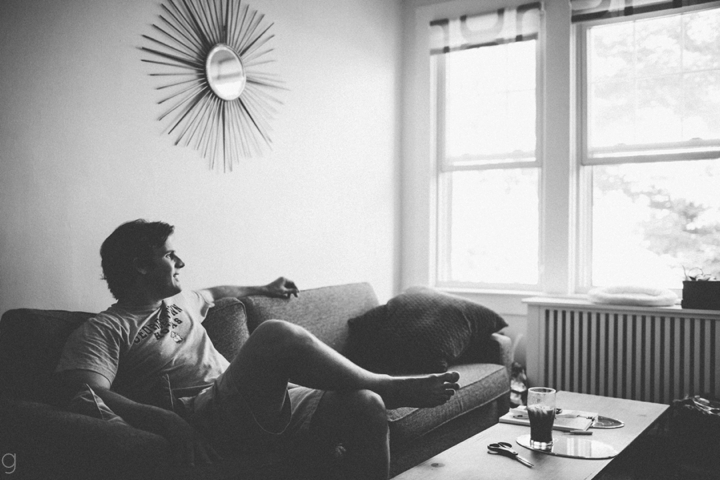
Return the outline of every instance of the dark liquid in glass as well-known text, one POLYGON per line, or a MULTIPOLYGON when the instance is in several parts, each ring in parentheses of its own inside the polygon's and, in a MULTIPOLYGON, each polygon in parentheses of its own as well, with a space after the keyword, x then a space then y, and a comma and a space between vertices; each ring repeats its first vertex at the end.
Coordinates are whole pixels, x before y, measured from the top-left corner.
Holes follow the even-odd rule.
POLYGON ((528 415, 530 420, 531 432, 531 440, 538 442, 548 443, 552 442, 552 431, 555 415, 555 409, 553 408, 536 405, 536 406, 527 406, 528 415))

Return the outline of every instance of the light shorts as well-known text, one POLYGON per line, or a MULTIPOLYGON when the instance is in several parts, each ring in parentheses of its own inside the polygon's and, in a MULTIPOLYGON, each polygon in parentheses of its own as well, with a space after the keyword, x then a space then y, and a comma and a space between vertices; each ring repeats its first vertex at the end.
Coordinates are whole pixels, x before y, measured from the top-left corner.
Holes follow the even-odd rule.
POLYGON ((299 442, 309 432, 311 421, 319 403, 325 392, 289 383, 286 393, 280 428, 274 431, 262 425, 257 419, 239 389, 223 374, 217 378, 213 385, 200 392, 191 403, 191 413, 187 420, 210 441, 221 450, 261 450, 299 442))

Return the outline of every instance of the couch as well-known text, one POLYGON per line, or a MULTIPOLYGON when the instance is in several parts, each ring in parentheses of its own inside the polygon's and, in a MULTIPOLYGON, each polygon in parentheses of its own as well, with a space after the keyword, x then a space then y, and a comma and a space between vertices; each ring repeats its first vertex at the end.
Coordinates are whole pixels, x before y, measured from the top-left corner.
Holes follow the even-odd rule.
MULTIPOLYGON (((137 429, 70 412, 58 405, 53 371, 67 336, 93 314, 83 312, 31 309, 16 309, 5 312, 0 323, 0 456, 11 454, 15 461, 14 478, 61 479, 96 478, 190 479, 313 478, 292 456, 271 452, 226 458, 216 464, 182 467, 173 462, 168 442, 160 436, 137 429)), ((509 407, 511 340, 495 332, 483 348, 479 362, 451 366, 461 374, 459 391, 446 405, 430 409, 402 408, 388 411, 393 476, 493 425, 509 407)), ((222 299, 211 309, 204 325, 219 351, 229 359, 233 358, 243 342, 258 324, 270 318, 279 318, 304 326, 341 353, 348 340, 348 321, 378 306, 378 301, 372 287, 367 282, 306 290, 290 300, 254 296, 241 299, 222 299)))

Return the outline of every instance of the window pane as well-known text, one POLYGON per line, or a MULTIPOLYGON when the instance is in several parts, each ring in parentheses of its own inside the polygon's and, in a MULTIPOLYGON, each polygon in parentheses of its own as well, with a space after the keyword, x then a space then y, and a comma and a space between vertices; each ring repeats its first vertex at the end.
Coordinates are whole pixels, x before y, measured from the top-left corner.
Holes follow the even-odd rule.
POLYGON ((518 151, 535 151, 535 135, 535 40, 502 45, 477 48, 445 54, 446 70, 445 86, 446 90, 445 104, 445 148, 447 158, 460 158, 470 156, 490 156, 496 158, 492 162, 502 161, 510 153, 518 151))
POLYGON ((631 144, 634 139, 634 124, 635 120, 634 109, 635 102, 634 95, 634 83, 629 81, 614 80, 612 81, 598 83, 592 87, 593 91, 590 100, 590 108, 593 114, 590 118, 590 144, 595 147, 608 146, 619 144, 631 144))
POLYGON ((720 68, 720 13, 716 10, 709 10, 688 14, 683 17, 684 23, 684 33, 685 37, 683 55, 684 67, 691 70, 710 69, 720 68))
POLYGON ((636 68, 638 76, 644 77, 678 73, 681 69, 682 61, 681 50, 682 52, 681 41, 681 16, 672 16, 670 17, 653 19, 636 22, 635 34, 636 54, 636 68))
MULTIPOLYGON (((597 154, 597 148, 613 147, 615 151, 622 152, 629 146, 648 146, 648 151, 657 149, 657 144, 668 144, 662 148, 678 149, 678 142, 720 139, 720 8, 702 11, 591 27, 589 31, 587 116, 589 128, 588 146, 592 154, 597 154)), ((648 153, 635 149, 635 155, 648 153)), ((694 147, 686 143, 686 152, 694 147)))
POLYGON ((595 28, 591 30, 590 40, 591 44, 589 55, 591 83, 595 83, 601 80, 613 78, 617 79, 628 78, 632 76, 634 71, 634 36, 632 23, 620 23, 595 28))
POLYGON ((535 168, 489 170, 453 172, 448 174, 450 198, 449 238, 444 239, 450 243, 442 249, 449 252, 449 263, 446 267, 446 277, 440 280, 455 282, 515 284, 538 284, 539 225, 538 218, 538 180, 539 170, 535 168))
POLYGON ((593 179, 592 237, 592 284, 596 286, 629 284, 642 285, 656 284, 668 288, 681 288, 684 267, 688 269, 700 267, 708 274, 720 274, 720 160, 673 162, 597 166, 591 167, 593 179))
POLYGON ((682 128, 682 95, 683 91, 681 75, 664 75, 655 77, 638 79, 636 92, 637 100, 636 122, 635 143, 644 143, 649 144, 667 142, 676 142, 681 140, 682 128))
POLYGON ((690 74, 686 75, 684 95, 687 108, 684 124, 684 139, 703 138, 720 138, 720 70, 690 74))

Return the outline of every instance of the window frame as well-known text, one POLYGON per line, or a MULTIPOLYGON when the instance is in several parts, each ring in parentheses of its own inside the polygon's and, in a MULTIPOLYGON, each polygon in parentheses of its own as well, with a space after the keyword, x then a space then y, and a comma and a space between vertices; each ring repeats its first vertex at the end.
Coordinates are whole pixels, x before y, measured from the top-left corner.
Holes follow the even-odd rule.
POLYGON ((573 88, 572 80, 570 2, 545 1, 538 38, 540 52, 536 73, 542 78, 537 87, 538 100, 542 102, 536 113, 541 119, 538 124, 537 153, 543 160, 539 186, 540 204, 539 228, 540 272, 540 286, 526 289, 509 290, 506 285, 491 286, 437 285, 437 276, 437 160, 434 130, 435 118, 431 83, 435 81, 430 69, 430 47, 428 25, 437 19, 476 14, 494 9, 518 7, 528 0, 485 0, 480 4, 475 0, 430 1, 423 4, 403 3, 404 43, 402 94, 402 131, 400 177, 399 271, 397 292, 414 285, 427 285, 480 301, 504 314, 522 316, 526 313, 521 298, 547 294, 568 296, 574 289, 576 194, 576 168, 571 151, 575 143, 569 114, 574 107, 570 93, 573 88))
MULTIPOLYGON (((434 137, 434 172, 436 212, 433 243, 434 257, 432 275, 435 286, 447 289, 477 290, 538 291, 543 289, 542 260, 542 218, 543 150, 542 119, 544 115, 542 52, 543 23, 541 14, 540 30, 535 43, 535 151, 533 160, 525 160, 528 152, 513 153, 520 159, 514 161, 471 164, 449 161, 445 152, 446 129, 445 120, 445 101, 446 59, 445 55, 432 55, 430 61, 431 88, 430 92, 432 112, 431 131, 434 137), (451 237, 450 228, 452 216, 452 181, 450 177, 453 172, 514 169, 519 168, 538 168, 538 204, 537 208, 538 222, 538 261, 537 268, 538 282, 534 284, 513 283, 467 282, 443 280, 450 277, 450 253, 451 237)), ((477 48, 492 48, 491 45, 477 48)))
MULTIPOLYGON (((667 17, 706 10, 720 9, 720 2, 713 2, 626 16, 584 21, 573 24, 573 36, 571 40, 574 44, 576 49, 576 69, 578 76, 575 81, 576 87, 579 94, 576 99, 578 105, 576 123, 582 126, 579 137, 578 161, 584 166, 595 165, 668 161, 711 159, 717 158, 720 147, 720 139, 673 142, 655 144, 657 150, 669 150, 673 145, 678 148, 693 146, 706 149, 694 153, 690 152, 676 152, 668 151, 661 153, 652 153, 644 155, 619 154, 613 156, 613 147, 599 147, 594 150, 608 152, 607 156, 602 157, 592 156, 589 144, 588 110, 589 58, 588 52, 589 44, 588 40, 589 32, 593 27, 639 21, 655 18, 667 17)), ((643 146, 627 146, 626 151, 643 151, 654 145, 645 143, 643 146)))
MULTIPOLYGON (((674 145, 678 147, 694 145, 716 149, 697 152, 668 152, 643 155, 620 155, 598 158, 590 155, 589 136, 589 32, 595 26, 624 23, 671 16, 705 10, 720 9, 720 1, 605 19, 586 20, 572 24, 571 46, 574 52, 572 83, 574 90, 573 100, 575 107, 574 118, 575 130, 574 137, 576 142, 574 155, 577 172, 576 180, 578 188, 577 202, 576 237, 577 255, 575 261, 575 278, 574 293, 587 294, 594 286, 592 282, 592 256, 593 252, 592 231, 593 218, 592 213, 593 182, 592 167, 600 165, 618 165, 636 163, 652 163, 717 159, 720 148, 720 140, 692 141, 656 144, 660 147, 674 145)), ((628 147, 627 150, 645 151, 650 144, 636 147, 628 147)), ((680 295, 682 287, 671 289, 680 295)), ((612 152, 612 147, 596 149, 612 152)))

